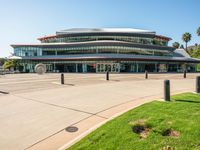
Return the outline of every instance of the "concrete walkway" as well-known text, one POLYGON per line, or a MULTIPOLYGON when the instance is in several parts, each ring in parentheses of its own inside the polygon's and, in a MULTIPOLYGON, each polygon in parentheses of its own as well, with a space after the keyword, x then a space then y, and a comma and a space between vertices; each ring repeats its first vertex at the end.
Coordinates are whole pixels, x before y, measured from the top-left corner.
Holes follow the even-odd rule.
MULTIPOLYGON (((176 75, 172 74, 166 75, 162 78, 158 74, 147 80, 143 79, 143 75, 137 75, 138 80, 128 80, 129 76, 124 75, 113 77, 113 80, 106 82, 102 76, 91 75, 91 79, 83 82, 84 84, 79 85, 77 80, 81 80, 83 76, 78 75, 80 78, 71 80, 71 83, 63 86, 55 84, 59 82, 54 76, 50 79, 44 78, 45 83, 40 82, 40 90, 36 90, 26 89, 28 90, 19 92, 12 87, 10 94, 0 94, 0 149, 8 150, 15 149, 15 150, 28 149, 54 150, 59 148, 64 149, 69 146, 96 127, 114 117, 130 109, 157 98, 162 98, 163 92, 163 80, 167 78, 171 79, 171 91, 174 93, 178 93, 187 91, 193 92, 195 88, 195 77, 200 74, 190 74, 187 79, 183 79, 181 75, 176 75), (78 127, 79 131, 72 133, 65 131, 65 128, 72 125, 78 127), (88 84, 94 80, 95 84, 88 84), (41 84, 45 84, 45 86, 41 88, 41 84)), ((3 83, 8 93, 10 84, 2 82, 0 84, 3 83)), ((34 84, 34 80, 41 80, 31 76, 32 80, 33 81, 27 84, 34 84)), ((20 81, 13 81, 19 86, 25 82, 20 81)), ((75 77, 76 75, 72 75, 70 77, 75 77)))

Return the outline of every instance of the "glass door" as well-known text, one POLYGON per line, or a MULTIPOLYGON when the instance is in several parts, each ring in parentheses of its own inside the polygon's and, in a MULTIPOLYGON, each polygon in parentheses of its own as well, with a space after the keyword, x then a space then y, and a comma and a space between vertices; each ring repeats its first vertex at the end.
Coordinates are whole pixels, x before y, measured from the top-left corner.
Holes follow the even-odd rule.
POLYGON ((118 63, 98 63, 96 68, 96 72, 101 73, 103 73, 107 71, 114 73, 118 73, 120 70, 120 64, 118 63))

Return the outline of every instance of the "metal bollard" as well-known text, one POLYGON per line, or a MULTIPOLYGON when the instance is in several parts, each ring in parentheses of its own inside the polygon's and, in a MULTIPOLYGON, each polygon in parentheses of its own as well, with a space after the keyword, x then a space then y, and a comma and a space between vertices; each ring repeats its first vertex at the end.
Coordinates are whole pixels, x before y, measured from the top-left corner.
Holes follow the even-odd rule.
POLYGON ((145 71, 145 79, 148 79, 148 71, 145 71))
POLYGON ((62 72, 61 77, 61 84, 64 84, 64 74, 62 72))
POLYGON ((166 101, 170 101, 170 80, 165 80, 164 83, 164 100, 166 101))
POLYGON ((106 74, 106 79, 108 82, 109 78, 109 71, 107 71, 106 74))
POLYGON ((197 77, 196 78, 196 93, 200 93, 200 76, 199 76, 197 77))
POLYGON ((186 74, 187 74, 186 70, 184 70, 184 78, 186 78, 186 74))

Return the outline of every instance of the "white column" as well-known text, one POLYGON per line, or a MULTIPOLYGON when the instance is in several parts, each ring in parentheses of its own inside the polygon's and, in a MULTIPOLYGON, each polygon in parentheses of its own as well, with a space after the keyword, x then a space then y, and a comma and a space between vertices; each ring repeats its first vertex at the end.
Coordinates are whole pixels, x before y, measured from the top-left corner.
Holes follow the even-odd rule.
POLYGON ((87 72, 87 64, 82 64, 82 66, 83 72, 87 72))
POLYGON ((177 65, 177 73, 179 68, 178 65, 177 63, 177 65))
POLYGON ((157 63, 155 63, 155 72, 157 72, 157 63))
POLYGON ((78 71, 78 64, 76 64, 76 74, 78 71))
POLYGON ((56 71, 56 70, 55 61, 53 65, 54 65, 53 69, 55 73, 56 71))

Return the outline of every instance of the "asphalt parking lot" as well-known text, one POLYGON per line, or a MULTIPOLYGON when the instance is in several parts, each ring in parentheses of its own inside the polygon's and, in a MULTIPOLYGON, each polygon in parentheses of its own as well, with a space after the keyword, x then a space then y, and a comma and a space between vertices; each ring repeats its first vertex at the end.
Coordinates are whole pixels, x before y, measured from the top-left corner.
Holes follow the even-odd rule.
MULTIPOLYGON (((105 74, 65 74, 65 85, 60 85, 60 74, 47 74, 43 75, 31 74, 13 74, 0 76, 0 149, 8 150, 13 149, 17 150, 26 149, 34 149, 35 146, 45 141, 50 137, 55 135, 70 125, 74 125, 92 116, 95 116, 105 120, 108 116, 102 112, 109 109, 126 102, 138 100, 143 97, 159 96, 161 99, 163 95, 163 82, 166 78, 171 80, 171 91, 174 93, 189 91, 187 92, 193 92, 195 89, 195 78, 200 75, 199 73, 188 74, 186 79, 183 78, 183 74, 149 74, 149 79, 144 79, 145 75, 143 74, 110 74, 110 81, 105 80, 105 74)), ((50 147, 54 149, 59 147, 50 147)))

